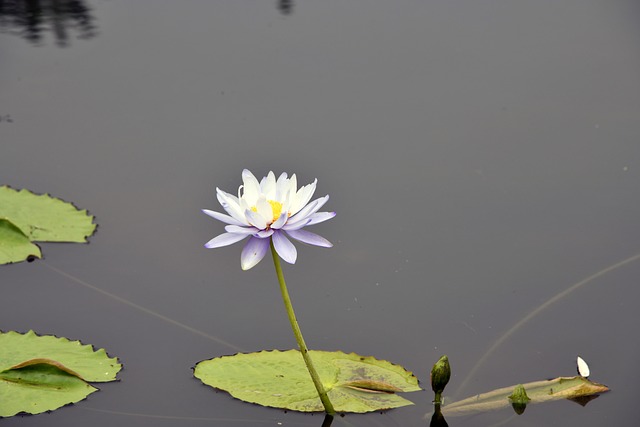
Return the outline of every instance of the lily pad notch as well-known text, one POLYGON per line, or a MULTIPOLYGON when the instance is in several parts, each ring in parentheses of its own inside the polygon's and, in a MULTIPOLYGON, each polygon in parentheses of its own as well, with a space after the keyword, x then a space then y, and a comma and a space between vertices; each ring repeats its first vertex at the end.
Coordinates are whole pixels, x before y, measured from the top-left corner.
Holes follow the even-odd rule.
POLYGON ((87 243, 90 236, 94 234, 97 224, 93 223, 94 216, 88 214, 87 210, 81 210, 69 202, 44 194, 38 195, 26 189, 17 190, 5 185, 0 187, 0 264, 14 263, 42 257, 41 249, 33 242, 60 242, 87 243))

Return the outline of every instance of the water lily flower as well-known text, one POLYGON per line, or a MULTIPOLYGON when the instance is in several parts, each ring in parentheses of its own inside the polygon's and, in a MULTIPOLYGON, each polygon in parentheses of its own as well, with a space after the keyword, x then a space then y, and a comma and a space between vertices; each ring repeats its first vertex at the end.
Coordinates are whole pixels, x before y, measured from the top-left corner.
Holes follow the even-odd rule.
POLYGON ((307 226, 323 222, 334 217, 336 212, 317 212, 329 199, 328 195, 309 202, 316 188, 317 180, 298 189, 295 173, 289 178, 285 172, 276 179, 274 173, 270 172, 259 182, 249 170, 245 169, 242 173, 243 184, 239 188, 237 197, 216 188, 217 198, 227 214, 203 209, 204 213, 227 224, 224 233, 207 242, 204 247, 213 248, 227 246, 249 237, 242 251, 241 258, 241 266, 243 270, 248 270, 260 262, 269 250, 272 241, 278 256, 290 264, 296 263, 297 250, 287 237, 309 244, 322 247, 332 247, 331 242, 316 234, 303 229, 307 226))

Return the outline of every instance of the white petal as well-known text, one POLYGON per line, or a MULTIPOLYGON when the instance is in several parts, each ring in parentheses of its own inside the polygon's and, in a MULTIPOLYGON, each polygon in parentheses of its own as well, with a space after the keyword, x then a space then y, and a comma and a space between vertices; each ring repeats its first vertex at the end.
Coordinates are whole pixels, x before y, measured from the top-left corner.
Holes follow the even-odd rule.
POLYGON ((206 209, 202 209, 202 212, 211 217, 218 220, 228 224, 238 225, 240 226, 245 225, 247 225, 243 223, 230 216, 214 211, 213 211, 206 209))
POLYGON ((243 184, 243 193, 242 197, 250 206, 254 206, 257 200, 260 193, 260 186, 257 180, 253 174, 249 170, 245 169, 242 174, 243 184))
POLYGON ((282 194, 280 199, 279 197, 278 201, 282 204, 282 212, 287 212, 289 217, 291 213, 291 193, 292 192, 288 191, 287 192, 282 194))
POLYGON ((289 181, 287 178, 287 173, 283 172, 278 178, 276 184, 276 196, 275 200, 279 201, 283 200, 288 190, 289 181))
POLYGON ((288 181, 289 185, 288 186, 288 190, 290 190, 292 195, 296 193, 297 189, 297 177, 295 173, 290 177, 290 178, 288 181))
POLYGON ((310 203, 306 206, 300 211, 296 214, 289 218, 288 224, 291 225, 307 220, 309 215, 311 215, 312 211, 317 205, 318 201, 317 200, 310 203))
POLYGON ((322 247, 331 247, 334 245, 323 237, 311 232, 304 230, 291 230, 286 233, 291 237, 304 243, 322 247))
POLYGON ((273 215, 273 211, 270 203, 268 203, 264 195, 260 195, 257 201, 255 206, 258 214, 264 218, 266 224, 268 224, 272 221, 273 215))
POLYGON ((230 245, 243 239, 248 236, 244 234, 228 233, 224 233, 207 242, 205 245, 206 248, 216 248, 230 245))
POLYGON ((234 203, 237 205, 239 202, 239 198, 229 193, 224 191, 217 187, 216 188, 216 194, 219 199, 222 196, 225 200, 226 203, 234 203))
POLYGON ((245 221, 247 221, 246 216, 245 214, 246 210, 251 210, 252 207, 254 207, 254 205, 249 205, 245 199, 240 199, 239 203, 242 214, 245 219, 245 221))
POLYGON ((261 193, 265 195, 267 199, 275 200, 276 194, 276 181, 274 173, 270 171, 267 176, 263 178, 260 185, 261 193))
POLYGON ((287 238, 282 232, 277 232, 273 234, 272 239, 276 251, 281 258, 288 263, 293 264, 296 262, 297 256, 297 251, 295 247, 287 238))
POLYGON ((243 249, 241 255, 241 267, 244 271, 250 269, 261 261, 269 250, 269 239, 263 239, 255 237, 251 237, 243 249))
POLYGON ((577 367, 579 375, 585 378, 587 378, 590 374, 590 370, 588 365, 579 355, 577 358, 577 367))
POLYGON ((229 215, 238 221, 246 224, 246 221, 244 217, 243 211, 240 206, 239 200, 234 196, 219 189, 216 189, 217 193, 217 199, 221 205, 229 215))
POLYGON ((324 197, 317 199, 310 203, 296 215, 290 218, 289 223, 295 224, 299 221, 307 219, 313 214, 314 214, 328 201, 329 197, 328 195, 324 197))
POLYGON ((307 185, 298 190, 292 198, 291 210, 291 214, 294 215, 300 210, 309 202, 315 191, 317 183, 317 179, 315 179, 313 183, 307 185))
POLYGON ((261 230, 265 229, 267 227, 267 223, 264 217, 263 217, 259 214, 249 209, 248 208, 245 212, 245 216, 250 224, 261 230))

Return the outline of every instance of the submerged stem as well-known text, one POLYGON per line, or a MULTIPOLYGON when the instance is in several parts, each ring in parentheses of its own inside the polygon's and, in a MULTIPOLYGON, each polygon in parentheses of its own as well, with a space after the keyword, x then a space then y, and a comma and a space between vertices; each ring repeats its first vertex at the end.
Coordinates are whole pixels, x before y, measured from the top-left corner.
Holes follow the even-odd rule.
POLYGON ((319 376, 313 364, 307 347, 298 324, 288 292, 279 258, 272 241, 270 244, 272 256, 278 279, 283 300, 298 346, 316 389, 327 414, 334 414, 335 410, 322 384, 319 376))

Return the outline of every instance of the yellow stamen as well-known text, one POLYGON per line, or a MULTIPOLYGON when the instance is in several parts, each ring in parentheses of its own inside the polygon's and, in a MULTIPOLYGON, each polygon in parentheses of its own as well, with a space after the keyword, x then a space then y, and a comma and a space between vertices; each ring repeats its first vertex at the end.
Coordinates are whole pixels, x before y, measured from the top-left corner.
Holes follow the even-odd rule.
MULTIPOLYGON (((271 223, 275 222, 280 216, 282 213, 282 204, 279 202, 271 200, 266 201, 269 203, 272 209, 272 213, 273 217, 271 223)), ((254 206, 250 208, 253 212, 258 212, 258 210, 256 206, 254 206)))
POLYGON ((271 206, 272 207, 273 217, 272 222, 274 222, 280 217, 282 210, 282 204, 279 202, 271 200, 268 200, 268 202, 271 206))

